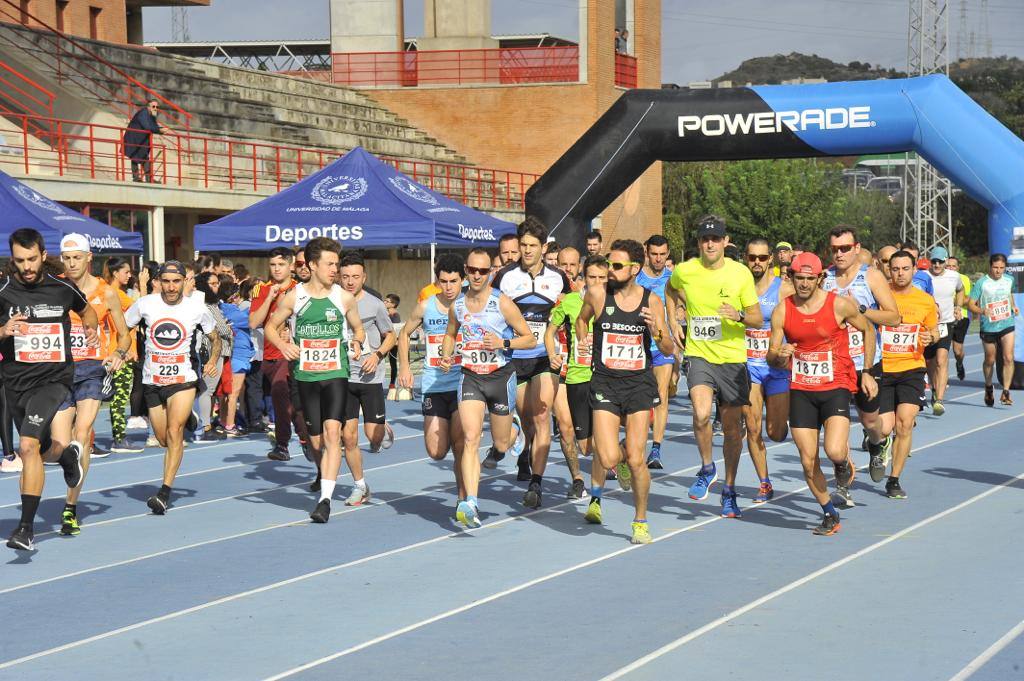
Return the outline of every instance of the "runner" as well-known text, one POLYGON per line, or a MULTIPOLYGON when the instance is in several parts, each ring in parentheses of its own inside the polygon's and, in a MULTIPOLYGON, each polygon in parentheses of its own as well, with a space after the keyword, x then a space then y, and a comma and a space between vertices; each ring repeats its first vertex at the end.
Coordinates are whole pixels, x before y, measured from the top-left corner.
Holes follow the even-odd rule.
POLYGON ((767 412, 766 430, 769 438, 776 442, 785 441, 788 431, 790 372, 786 369, 769 366, 766 359, 770 340, 772 313, 781 300, 792 294, 792 285, 778 277, 769 266, 772 257, 769 242, 762 238, 754 238, 747 244, 745 254, 748 266, 754 279, 757 296, 764 321, 760 329, 746 328, 747 370, 751 380, 749 403, 743 411, 747 435, 748 449, 759 479, 759 493, 753 498, 753 503, 765 503, 773 498, 774 492, 768 471, 766 446, 762 436, 763 413, 767 412))
MULTIPOLYGON (((653 341, 651 348, 653 373, 657 382, 660 401, 653 411, 653 435, 650 452, 645 463, 649 469, 664 469, 661 457, 661 445, 665 435, 668 416, 670 384, 673 376, 675 359, 675 345, 673 341, 671 352, 663 354, 653 341)), ((666 286, 672 274, 672 270, 665 265, 669 255, 669 242, 663 235, 653 235, 644 242, 645 252, 645 262, 636 277, 636 284, 654 293, 661 299, 663 310, 666 304, 666 286)))
POLYGON ((44 461, 59 463, 63 469, 65 483, 69 489, 77 488, 83 479, 82 444, 76 441, 60 441, 51 435, 51 423, 73 386, 74 370, 71 352, 71 311, 80 315, 89 348, 98 345, 96 333, 97 319, 85 296, 72 283, 44 272, 46 253, 42 236, 34 229, 17 229, 9 237, 10 258, 7 275, 0 284, 0 368, 7 407, 19 434, 18 453, 23 466, 20 479, 21 501, 21 519, 6 543, 9 548, 28 551, 34 549, 34 523, 45 482, 44 461))
MULTIPOLYGON (((294 424, 300 442, 308 442, 304 416, 298 407, 299 401, 295 381, 290 377, 289 364, 278 348, 267 342, 264 337, 263 357, 261 369, 271 384, 271 399, 274 411, 274 445, 267 455, 269 459, 277 461, 290 461, 288 446, 291 437, 290 425, 294 424)), ((249 320, 251 330, 262 329, 267 318, 272 314, 280 300, 296 283, 293 277, 293 252, 285 247, 276 247, 270 251, 268 262, 269 282, 258 289, 250 307, 249 320)), ((312 458, 312 452, 304 446, 307 458, 312 458)))
POLYGON ((519 243, 519 237, 515 234, 504 234, 499 241, 499 255, 503 267, 511 265, 519 262, 521 257, 519 243))
POLYGON ((958 380, 963 381, 966 374, 963 362, 964 358, 964 344, 970 323, 970 316, 967 304, 967 299, 970 295, 972 283, 968 277, 959 271, 959 262, 957 256, 948 256, 946 264, 947 269, 957 272, 963 285, 964 291, 964 298, 960 316, 953 326, 951 333, 952 341, 952 349, 954 355, 958 380))
POLYGON ((932 390, 931 403, 933 414, 940 417, 946 411, 943 402, 948 381, 948 355, 952 340, 952 330, 962 314, 962 305, 965 297, 963 284, 958 273, 945 267, 949 252, 943 247, 939 246, 932 249, 930 256, 930 273, 932 279, 934 302, 938 307, 938 337, 934 342, 925 344, 924 357, 926 361, 929 381, 932 390))
POLYGON ((601 251, 603 240, 601 232, 595 229, 587 233, 585 237, 585 244, 588 257, 597 255, 601 255, 601 251))
POLYGON ((585 517, 588 522, 600 523, 604 470, 615 468, 624 458, 631 472, 635 511, 631 540, 635 545, 652 542, 646 515, 650 483, 650 474, 644 455, 650 420, 650 410, 658 406, 660 400, 657 383, 652 370, 652 340, 664 356, 670 356, 674 345, 666 327, 664 306, 659 297, 637 283, 636 278, 643 265, 644 247, 636 240, 616 240, 611 244, 607 285, 589 287, 581 310, 575 322, 576 334, 582 351, 593 351, 593 376, 590 383, 590 405, 593 410, 593 432, 596 455, 593 462, 591 502, 585 517), (619 440, 620 424, 625 420, 624 452, 619 440), (592 328, 592 347, 588 338, 592 328))
MULTIPOLYGON (((315 238, 306 245, 304 255, 311 272, 310 280, 293 287, 281 298, 265 327, 267 343, 279 350, 283 357, 293 364, 292 370, 297 384, 318 473, 311 490, 320 492, 320 498, 309 518, 315 523, 328 523, 331 511, 331 501, 341 463, 342 429, 349 392, 349 348, 361 350, 365 336, 355 301, 351 295, 335 283, 341 252, 339 243, 326 238, 315 238), (293 331, 291 340, 281 331, 286 321, 293 331), (347 342, 343 324, 346 320, 353 332, 347 342)), ((358 449, 344 451, 354 482, 353 493, 345 504, 356 505, 369 500, 370 492, 364 480, 358 449)))
POLYGON ((887 281, 891 279, 891 276, 889 270, 889 264, 891 257, 898 249, 891 245, 887 245, 879 249, 877 256, 878 269, 880 270, 887 281))
POLYGON ((168 507, 173 483, 183 457, 185 431, 194 432, 198 424, 198 415, 191 409, 196 395, 202 387, 199 366, 197 332, 205 333, 210 343, 210 359, 203 368, 203 376, 215 376, 220 357, 220 336, 216 333, 215 322, 206 305, 196 299, 184 296, 184 282, 188 270, 180 261, 171 260, 162 264, 159 270, 160 292, 145 296, 136 301, 125 314, 125 322, 130 329, 139 326, 145 339, 145 355, 143 369, 143 393, 153 431, 161 446, 166 447, 162 487, 146 501, 153 514, 163 515, 168 507))
MULTIPOLYGON (((847 225, 838 225, 830 231, 829 238, 833 264, 826 271, 822 286, 824 290, 855 301, 859 310, 875 327, 874 346, 878 346, 877 325, 897 326, 900 322, 899 312, 885 276, 875 268, 860 264, 860 244, 855 230, 847 225)), ((887 455, 891 440, 882 436, 877 391, 854 391, 857 409, 864 432, 864 441, 870 455, 887 455)), ((877 382, 881 374, 881 366, 865 365, 864 349, 865 337, 855 329, 849 333, 849 353, 858 372, 870 371, 877 382)), ((844 506, 853 506, 854 502, 849 488, 857 471, 850 458, 849 478, 836 472, 837 492, 844 506)))
POLYGON ((915 270, 913 278, 913 285, 929 295, 934 295, 932 280, 927 271, 927 264, 923 270, 918 264, 920 261, 920 256, 919 248, 910 241, 902 243, 902 249, 912 254, 915 260, 915 270))
MULTIPOLYGON (((895 438, 892 448, 892 471, 885 486, 886 494, 891 499, 905 499, 907 495, 900 485, 900 476, 912 447, 912 436, 916 418, 925 403, 925 384, 927 348, 941 341, 940 318, 943 311, 941 303, 937 313, 935 299, 913 286, 913 276, 917 265, 908 251, 899 251, 891 256, 889 264, 892 280, 891 285, 903 323, 895 327, 883 325, 880 329, 882 367, 883 371, 879 388, 880 409, 883 434, 887 437, 895 431, 895 438)), ((881 455, 872 455, 868 469, 873 482, 879 482, 885 476, 886 462, 881 455)), ((944 287, 946 283, 937 278, 934 283, 938 287, 944 287)), ((932 250, 932 261, 936 261, 936 249, 932 250)))
POLYGON ((480 527, 478 494, 481 464, 478 454, 485 412, 489 412, 492 441, 491 457, 500 460, 511 445, 512 413, 514 407, 516 376, 508 355, 510 350, 533 348, 537 340, 515 303, 507 296, 491 288, 489 280, 490 255, 484 248, 474 248, 468 252, 465 268, 469 285, 449 309, 449 319, 442 345, 439 366, 443 372, 449 372, 456 363, 454 355, 460 330, 463 339, 458 359, 461 374, 459 382, 459 416, 463 431, 465 456, 461 460, 462 483, 466 493, 465 499, 457 504, 456 519, 468 528, 480 527))
MULTIPOLYGON (((546 467, 551 441, 551 408, 558 385, 558 375, 552 371, 546 348, 542 344, 528 349, 517 349, 512 355, 517 384, 516 410, 521 419, 526 445, 517 463, 519 469, 517 479, 530 482, 522 503, 530 508, 536 508, 541 500, 542 480, 546 467)), ((553 307, 572 287, 563 271, 545 265, 541 257, 541 250, 546 236, 544 224, 529 216, 517 229, 521 258, 519 264, 507 266, 496 274, 491 286, 509 297, 518 307, 538 342, 543 337, 553 307)), ((497 462, 491 460, 484 465, 490 467, 497 462)))
POLYGON ((1007 259, 1004 254, 997 253, 990 256, 990 268, 988 273, 977 281, 972 289, 968 302, 969 310, 980 317, 980 337, 984 348, 983 370, 985 386, 985 405, 994 406, 993 381, 993 370, 996 364, 996 353, 1001 351, 1003 362, 1000 379, 1002 390, 1000 400, 1002 405, 1013 405, 1009 390, 1014 372, 1014 339, 1015 319, 1020 313, 1014 301, 1015 286, 1013 278, 1005 274, 1007 259))
MULTIPOLYGON (((437 294, 418 304, 398 337, 399 373, 399 386, 411 390, 414 382, 410 358, 411 334, 422 326, 426 342, 426 350, 421 377, 423 428, 424 445, 428 454, 435 461, 444 460, 450 447, 454 457, 453 469, 455 477, 459 502, 466 499, 461 470, 464 442, 458 404, 459 371, 443 372, 440 367, 440 357, 443 338, 448 325, 449 311, 462 289, 465 264, 461 256, 446 253, 439 257, 435 265, 435 279, 440 289, 437 294)), ((457 336, 454 363, 458 363, 461 338, 457 336)))
POLYGON ((131 336, 124 321, 120 300, 115 289, 104 280, 90 274, 92 256, 88 238, 80 234, 68 234, 60 240, 61 257, 68 280, 75 284, 85 297, 97 318, 98 344, 88 344, 81 317, 72 311, 70 351, 74 361, 74 380, 71 392, 65 399, 51 425, 51 436, 61 442, 74 440, 82 444, 82 460, 83 479, 79 486, 68 489, 62 520, 61 534, 74 536, 81 532, 77 512, 77 501, 88 470, 91 456, 102 457, 92 451, 94 432, 93 427, 105 392, 104 384, 110 385, 114 374, 121 366, 131 345, 131 336))
MULTIPOLYGON (((585 268, 585 289, 570 292, 553 308, 544 341, 553 370, 558 370, 563 382, 555 398, 555 412, 559 426, 562 450, 572 477, 572 483, 566 498, 581 502, 587 495, 579 465, 577 451, 589 456, 591 452, 592 416, 589 393, 592 372, 590 356, 577 341, 575 323, 583 306, 583 297, 587 287, 604 286, 608 276, 608 263, 602 256, 587 257, 585 268), (558 337, 566 338, 564 355, 557 347, 558 337)), ((573 247, 561 251, 572 250, 578 262, 578 254, 573 247)), ((566 275, 571 276, 572 268, 565 268, 566 275)))
MULTIPOLYGON (((852 328, 859 330, 864 338, 863 357, 873 364, 876 337, 870 323, 858 309, 856 301, 819 288, 822 271, 821 261, 813 253, 805 252, 793 258, 790 269, 794 293, 774 309, 771 321, 771 336, 767 360, 769 364, 781 368, 793 365, 790 395, 790 425, 808 486, 824 512, 822 523, 813 529, 815 535, 831 536, 840 530, 840 516, 830 498, 818 455, 820 430, 824 427, 824 450, 845 485, 853 479, 852 466, 848 461, 849 414, 851 394, 858 390, 858 376, 851 357, 848 336, 852 328)), ((878 387, 871 372, 862 372, 859 379, 860 388, 875 399, 878 387)))
POLYGON ((773 272, 776 277, 781 277, 785 271, 787 271, 793 257, 793 247, 791 243, 786 241, 781 241, 776 244, 774 251, 774 261, 773 272))
MULTIPOLYGON (((363 289, 366 279, 365 263, 361 255, 350 253, 341 258, 341 285, 356 301, 365 334, 365 343, 361 344, 362 355, 353 355, 346 405, 346 420, 343 432, 343 438, 346 455, 353 449, 359 457, 359 444, 358 421, 361 410, 370 453, 376 454, 391 447, 394 441, 394 431, 386 421, 385 377, 387 365, 384 360, 397 341, 392 322, 382 299, 363 289)), ((357 505, 351 497, 349 505, 357 505)))

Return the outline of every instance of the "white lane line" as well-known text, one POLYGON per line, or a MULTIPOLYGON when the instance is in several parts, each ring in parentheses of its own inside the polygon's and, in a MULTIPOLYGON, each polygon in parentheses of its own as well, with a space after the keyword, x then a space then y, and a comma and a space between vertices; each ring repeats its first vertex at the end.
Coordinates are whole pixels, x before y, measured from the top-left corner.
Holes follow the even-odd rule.
MULTIPOLYGON (((506 518, 475 529, 450 533, 315 571, 227 596, 129 625, 1 663, 0 670, 143 628, 150 625, 174 619, 258 594, 270 591, 336 571, 368 563, 376 560, 401 554, 466 534, 473 534, 560 508, 574 503, 568 500, 562 503, 506 518)), ((919 447, 917 452, 1023 416, 1019 414, 919 447)), ((656 538, 655 543, 708 524, 722 520, 722 516, 715 516, 656 538)), ((807 490, 805 486, 782 495, 771 502, 750 509, 750 513, 766 507, 782 499, 807 490)), ((639 548, 638 546, 629 546, 604 556, 586 561, 587 565, 639 548)), ((697 470, 699 465, 653 477, 652 481, 682 474, 688 471, 697 470)), ((531 586, 563 574, 573 569, 567 568, 544 578, 534 579, 527 583, 531 586)), ((461 607, 458 612, 483 604, 490 600, 478 600, 461 607)), ((527 587, 522 586, 501 592, 505 595, 527 587)), ((622 489, 608 491, 605 496, 614 496, 622 489)), ((793 444, 787 442, 776 444, 773 448, 793 444)), ((402 633, 410 632, 410 627, 403 627, 402 633)), ((424 626, 430 622, 424 621, 417 626, 424 626)), ((379 642, 387 639, 381 638, 374 641, 379 642)), ((342 655, 336 654, 331 660, 342 655)))
MULTIPOLYGON (((640 546, 629 546, 528 581, 387 633, 346 649, 265 678, 263 681, 276 681, 324 664, 496 600, 640 548, 640 546)), ((986 491, 969 500, 907 528, 874 545, 867 547, 751 603, 721 618, 605 677, 601 681, 616 679, 652 660, 776 597, 863 555, 871 552, 911 532, 989 495, 1015 481, 1024 478, 1023 473, 1016 477, 986 491)), ((655 542, 663 541, 724 519, 720 516, 715 516, 686 527, 675 530, 655 538, 655 542)), ((996 425, 1000 423, 1024 416, 1021 414, 922 446, 918 451, 932 447, 996 425)), ((805 486, 781 495, 768 504, 753 507, 747 512, 754 512, 776 502, 807 490, 805 486)))
POLYGON ((1024 632, 1024 620, 1022 620, 1002 637, 988 648, 950 679, 950 681, 964 681, 972 676, 1000 652, 1004 649, 1024 632))

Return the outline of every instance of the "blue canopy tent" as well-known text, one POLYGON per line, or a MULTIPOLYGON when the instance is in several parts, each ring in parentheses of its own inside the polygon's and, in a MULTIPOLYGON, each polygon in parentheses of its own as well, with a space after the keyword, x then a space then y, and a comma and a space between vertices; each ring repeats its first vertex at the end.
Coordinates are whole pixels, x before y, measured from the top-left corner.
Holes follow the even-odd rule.
POLYGON ((0 226, 1 255, 10 256, 8 240, 11 233, 20 228, 34 228, 42 234, 47 251, 56 256, 59 252, 61 239, 68 233, 79 233, 88 237, 93 252, 99 254, 124 253, 142 254, 143 248, 143 234, 118 230, 81 214, 46 197, 35 190, 0 171, 0 213, 3 217, 0 226))
POLYGON ((247 208, 195 228, 194 246, 197 251, 263 251, 278 246, 297 246, 317 237, 331 238, 350 248, 393 247, 424 245, 468 248, 478 245, 493 245, 505 234, 514 232, 515 225, 475 210, 422 186, 358 146, 344 156, 294 185, 247 208))

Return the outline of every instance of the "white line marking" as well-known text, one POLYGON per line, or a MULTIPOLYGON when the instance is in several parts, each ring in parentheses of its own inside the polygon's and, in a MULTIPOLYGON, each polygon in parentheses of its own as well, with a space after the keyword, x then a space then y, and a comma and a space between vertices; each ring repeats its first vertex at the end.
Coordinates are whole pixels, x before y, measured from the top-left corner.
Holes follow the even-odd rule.
POLYGON ((994 657, 1024 632, 1024 620, 1022 620, 1002 637, 984 651, 954 676, 949 681, 964 681, 972 676, 994 657))

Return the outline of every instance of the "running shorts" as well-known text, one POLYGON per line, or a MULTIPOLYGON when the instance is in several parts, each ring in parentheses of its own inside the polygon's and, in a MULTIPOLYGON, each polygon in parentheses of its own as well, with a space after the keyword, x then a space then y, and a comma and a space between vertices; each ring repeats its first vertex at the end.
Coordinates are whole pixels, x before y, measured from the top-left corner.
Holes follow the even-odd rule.
POLYGON ((789 391, 791 375, 788 370, 782 369, 761 364, 753 364, 747 363, 747 369, 752 385, 761 385, 765 396, 768 397, 785 392, 789 391))
POLYGON ((431 416, 440 418, 451 421, 452 415, 457 412, 458 406, 458 392, 453 390, 435 393, 427 393, 423 395, 422 404, 422 415, 425 417, 431 416))
POLYGON ((347 386, 348 397, 344 405, 346 420, 358 419, 361 408, 364 423, 384 424, 386 415, 385 400, 385 392, 382 383, 365 384, 348 381, 347 386))
POLYGON ((935 358, 938 350, 943 349, 948 352, 951 347, 954 323, 937 324, 940 335, 944 332, 945 336, 941 338, 936 342, 925 347, 923 354, 926 360, 935 358))
POLYGON ((805 391, 796 389, 790 390, 790 410, 789 419, 791 428, 802 428, 819 430, 830 417, 839 416, 849 419, 851 392, 843 387, 826 391, 805 391))
POLYGON ((951 335, 954 342, 961 344, 965 342, 966 337, 970 323, 970 319, 965 316, 952 324, 951 335))
POLYGON ((189 382, 187 383, 175 384, 163 386, 144 384, 143 389, 143 396, 146 406, 150 409, 164 406, 174 394, 187 390, 194 390, 198 393, 201 390, 199 382, 189 382))
POLYGON ((650 410, 661 403, 656 380, 652 372, 645 372, 638 375, 623 377, 612 377, 594 373, 590 383, 590 407, 594 410, 606 411, 621 416, 650 410))
MULTIPOLYGON (((459 387, 459 403, 466 401, 481 401, 485 403, 489 412, 494 415, 510 415, 514 408, 516 397, 516 376, 513 363, 509 363, 490 374, 477 374, 470 371, 462 370, 459 387)), ((548 362, 545 356, 543 361, 548 362)))
POLYGON ((689 366, 687 372, 687 383, 691 391, 694 386, 703 385, 711 387, 717 394, 718 402, 726 406, 748 406, 751 381, 746 363, 736 363, 714 364, 701 357, 691 356, 689 360, 689 366))
POLYGON ((1012 326, 997 332, 980 332, 980 337, 983 343, 998 343, 1002 337, 1014 332, 1015 328, 1012 326))
POLYGON ((566 395, 574 430, 574 436, 577 441, 584 440, 590 437, 592 433, 592 409, 590 405, 590 382, 567 384, 564 388, 568 391, 566 395))
POLYGON ((302 408, 303 417, 310 435, 317 436, 322 434, 324 421, 329 420, 343 423, 346 417, 346 405, 350 398, 349 383, 347 378, 333 378, 320 381, 296 381, 302 408))
POLYGON ((559 374, 560 371, 552 369, 550 365, 550 361, 547 355, 543 355, 539 357, 527 358, 513 358, 511 362, 517 378, 517 384, 522 385, 528 383, 534 378, 548 373, 559 374))
POLYGON ((893 413, 899 404, 913 404, 923 409, 926 404, 925 379, 926 372, 923 368, 909 371, 893 373, 883 373, 879 385, 879 413, 893 413))
MULTIPOLYGON (((862 390, 858 390, 855 396, 855 403, 859 413, 871 413, 879 411, 879 397, 877 393, 873 399, 868 399, 866 395, 862 390)), ((880 382, 882 373, 881 368, 881 364, 878 363, 869 370, 869 374, 875 378, 876 382, 880 382)), ((856 385, 860 386, 860 379, 863 372, 858 371, 857 376, 858 381, 856 385)))
POLYGON ((88 400, 101 400, 103 395, 102 385, 107 373, 101 360, 82 360, 74 363, 74 376, 72 388, 68 395, 60 406, 59 411, 74 407, 79 401, 88 400))
POLYGON ((11 418, 21 437, 34 438, 40 442, 40 452, 45 454, 50 447, 50 427, 52 420, 59 410, 61 405, 70 393, 69 387, 60 383, 51 383, 23 391, 16 391, 8 388, 4 388, 8 408, 11 418))
POLYGON ((651 365, 654 367, 669 365, 674 364, 675 359, 675 355, 664 355, 656 348, 652 348, 652 360, 651 365))

